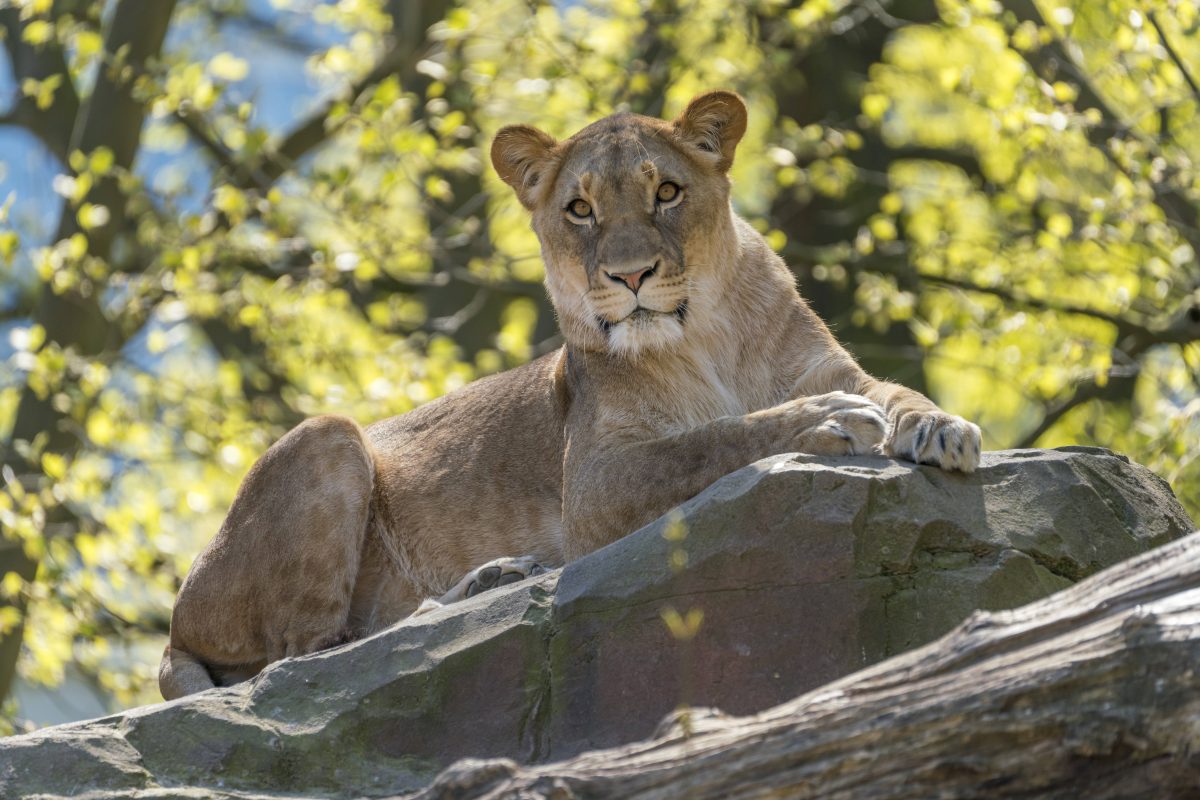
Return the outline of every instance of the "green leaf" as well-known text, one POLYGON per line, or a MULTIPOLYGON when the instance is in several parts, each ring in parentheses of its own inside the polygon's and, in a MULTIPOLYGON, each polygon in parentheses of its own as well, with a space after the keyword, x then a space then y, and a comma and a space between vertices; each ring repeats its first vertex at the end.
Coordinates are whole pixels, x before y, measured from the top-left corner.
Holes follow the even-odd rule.
POLYGON ((221 52, 209 60, 207 67, 208 72, 215 78, 229 82, 237 82, 246 78, 249 71, 249 66, 248 62, 228 52, 221 52))

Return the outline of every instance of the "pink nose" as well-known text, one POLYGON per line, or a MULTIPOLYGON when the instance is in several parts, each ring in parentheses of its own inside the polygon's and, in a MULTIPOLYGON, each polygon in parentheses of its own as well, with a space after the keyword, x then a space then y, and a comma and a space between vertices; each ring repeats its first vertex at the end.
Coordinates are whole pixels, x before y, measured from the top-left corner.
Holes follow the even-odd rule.
POLYGON ((611 280, 623 283, 628 286, 630 290, 636 294, 644 280, 654 273, 657 265, 623 273, 616 273, 605 271, 605 273, 611 280))

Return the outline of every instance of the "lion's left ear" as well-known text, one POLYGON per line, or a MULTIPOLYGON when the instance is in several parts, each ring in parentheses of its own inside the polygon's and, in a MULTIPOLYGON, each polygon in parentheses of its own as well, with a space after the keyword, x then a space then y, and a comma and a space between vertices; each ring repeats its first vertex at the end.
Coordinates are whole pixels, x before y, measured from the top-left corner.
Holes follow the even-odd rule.
POLYGON ((723 173, 732 166, 735 148, 747 129, 747 112, 745 104, 741 97, 733 92, 720 90, 707 93, 694 98, 673 124, 674 129, 684 142, 702 151, 715 154, 714 166, 723 173))

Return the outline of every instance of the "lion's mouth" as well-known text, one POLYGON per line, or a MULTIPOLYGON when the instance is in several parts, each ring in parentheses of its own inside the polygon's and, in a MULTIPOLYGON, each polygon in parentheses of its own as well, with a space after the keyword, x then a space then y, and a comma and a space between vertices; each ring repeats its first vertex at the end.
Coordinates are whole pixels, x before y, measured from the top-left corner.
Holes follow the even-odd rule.
POLYGON ((685 320, 688 312, 688 301, 681 301, 672 311, 661 311, 641 306, 635 309, 622 319, 614 321, 599 316, 595 319, 600 329, 604 334, 608 335, 616 325, 627 322, 640 323, 659 317, 673 317, 682 324, 685 320))

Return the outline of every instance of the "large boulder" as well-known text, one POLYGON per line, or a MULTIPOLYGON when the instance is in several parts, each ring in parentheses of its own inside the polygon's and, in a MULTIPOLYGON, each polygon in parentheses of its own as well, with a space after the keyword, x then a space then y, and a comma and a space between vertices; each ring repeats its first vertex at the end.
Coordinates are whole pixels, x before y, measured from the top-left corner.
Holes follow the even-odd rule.
POLYGON ((0 741, 0 797, 122 797, 295 795, 341 797, 388 796, 418 789, 461 757, 504 757, 534 763, 646 737, 665 714, 684 701, 746 715, 940 636, 976 609, 1004 610, 1042 597, 1117 562, 1190 532, 1194 526, 1162 480, 1126 459, 1095 448, 988 452, 976 474, 961 475, 881 458, 770 457, 729 475, 673 513, 564 569, 451 606, 334 650, 277 663, 247 683, 88 722, 52 728, 0 741))

